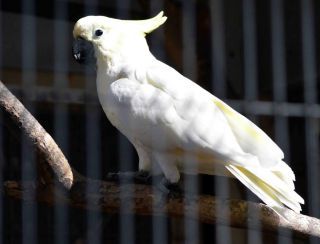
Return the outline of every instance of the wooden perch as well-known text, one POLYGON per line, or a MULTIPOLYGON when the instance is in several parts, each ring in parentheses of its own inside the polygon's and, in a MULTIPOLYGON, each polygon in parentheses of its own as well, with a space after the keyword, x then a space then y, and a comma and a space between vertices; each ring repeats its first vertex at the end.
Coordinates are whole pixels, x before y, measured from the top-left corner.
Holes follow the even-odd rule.
POLYGON ((46 173, 51 168, 52 176, 40 176, 44 182, 21 182, 9 181, 4 184, 4 192, 9 196, 29 202, 43 202, 51 205, 58 204, 67 204, 71 206, 85 209, 100 210, 109 213, 119 213, 121 201, 126 201, 125 213, 130 213, 142 215, 164 215, 180 217, 194 218, 203 223, 228 225, 233 227, 258 229, 261 223, 263 230, 275 232, 282 228, 283 233, 292 231, 295 236, 302 237, 314 236, 320 238, 320 220, 296 213, 288 209, 285 214, 289 221, 279 217, 275 212, 263 204, 236 200, 228 200, 218 199, 211 196, 191 196, 186 198, 163 200, 161 195, 150 186, 144 185, 119 185, 114 183, 83 178, 71 168, 67 160, 52 138, 26 109, 8 90, 0 81, 0 104, 11 117, 22 129, 34 145, 42 159, 40 161, 46 173), (67 194, 53 182, 51 177, 55 177, 69 192, 67 194), (32 198, 33 194, 26 193, 36 191, 36 199, 32 198), (56 194, 59 190, 62 194, 56 194))
POLYGON ((4 188, 6 194, 14 198, 23 200, 31 203, 36 201, 45 203, 50 205, 59 204, 67 204, 71 206, 84 209, 97 210, 109 213, 120 213, 121 201, 125 202, 126 209, 121 209, 122 213, 134 214, 151 216, 154 215, 167 215, 173 217, 182 217, 195 219, 203 223, 212 224, 228 225, 233 227, 258 229, 260 226, 256 219, 258 219, 261 225, 262 230, 277 233, 278 230, 282 230, 281 234, 285 235, 292 232, 293 236, 299 238, 305 238, 309 236, 320 237, 320 222, 318 219, 296 213, 288 209, 286 215, 288 221, 281 218, 271 209, 262 203, 256 203, 239 200, 225 200, 206 195, 196 196, 189 196, 186 198, 181 198, 164 200, 162 195, 152 187, 147 185, 131 184, 119 185, 115 183, 88 179, 87 181, 76 184, 71 191, 71 194, 58 194, 58 199, 54 185, 42 186, 38 187, 35 183, 20 183, 12 181, 5 183, 4 188), (37 199, 31 198, 32 194, 26 194, 30 191, 31 192, 37 191, 37 199))
MULTIPOLYGON (((62 185, 68 189, 70 189, 72 185, 73 181, 73 173, 69 164, 67 160, 62 152, 53 139, 44 129, 25 107, 21 103, 4 85, 0 80, 0 106, 9 114, 13 121, 19 125, 28 138, 34 145, 39 155, 44 160, 40 160, 49 165, 51 170, 53 171, 56 178, 62 185)), ((42 166, 47 167, 47 164, 42 166)), ((46 180, 49 181, 48 177, 46 180)))

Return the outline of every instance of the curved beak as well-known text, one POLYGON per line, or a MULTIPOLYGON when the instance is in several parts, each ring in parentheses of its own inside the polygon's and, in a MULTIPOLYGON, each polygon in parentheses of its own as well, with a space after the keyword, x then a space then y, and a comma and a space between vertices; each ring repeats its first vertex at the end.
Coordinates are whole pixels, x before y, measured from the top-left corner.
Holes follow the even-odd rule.
POLYGON ((72 52, 72 54, 74 58, 78 63, 83 64, 96 64, 96 58, 94 52, 94 48, 92 43, 82 38, 76 38, 73 43, 72 52))

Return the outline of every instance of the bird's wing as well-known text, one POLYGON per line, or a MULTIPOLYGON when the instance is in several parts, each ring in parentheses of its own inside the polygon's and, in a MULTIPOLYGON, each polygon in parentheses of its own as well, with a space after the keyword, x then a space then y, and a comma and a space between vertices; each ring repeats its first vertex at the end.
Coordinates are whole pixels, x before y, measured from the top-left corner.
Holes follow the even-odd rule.
MULTIPOLYGON (((158 63, 150 68, 147 73, 147 79, 149 83, 171 95, 175 99, 177 104, 182 101, 189 104, 202 102, 201 107, 208 105, 214 107, 213 111, 218 110, 223 115, 227 122, 228 126, 231 130, 233 135, 236 139, 238 144, 244 152, 258 157, 260 165, 267 168, 275 166, 280 163, 284 156, 282 150, 258 127, 248 119, 233 109, 225 103, 202 88, 190 80, 186 78, 169 66, 160 62, 156 62, 158 63), (209 102, 203 102, 204 101, 211 101, 209 102)), ((201 120, 203 120, 201 125, 208 127, 214 127, 210 120, 204 125, 206 117, 211 117, 207 114, 203 114, 201 120)), ((177 112, 182 116, 189 111, 182 106, 176 106, 177 112)), ((199 116, 201 116, 200 111, 198 111, 199 116)), ((209 132, 207 135, 211 135, 209 132)), ((207 137, 209 141, 211 140, 207 137)))
MULTIPOLYGON (((282 161, 283 153, 279 147, 257 126, 223 102, 191 81, 181 75, 176 71, 168 66, 160 63, 155 67, 150 69, 147 76, 148 82, 172 97, 176 113, 182 118, 190 122, 190 127, 184 133, 193 143, 193 148, 203 148, 207 147, 220 159, 224 159, 223 163, 228 171, 239 180, 279 214, 283 216, 282 211, 285 205, 297 212, 301 211, 300 204, 305 202, 294 190, 294 182, 295 178, 291 168, 282 161)), ((213 173, 208 171, 203 173, 213 173)))
POLYGON ((257 126, 248 119, 233 109, 225 103, 216 97, 212 95, 212 99, 214 103, 224 114, 227 119, 230 126, 233 132, 237 139, 239 144, 244 151, 258 156, 261 165, 265 167, 272 167, 278 164, 284 157, 283 151, 272 141, 268 135, 257 126))

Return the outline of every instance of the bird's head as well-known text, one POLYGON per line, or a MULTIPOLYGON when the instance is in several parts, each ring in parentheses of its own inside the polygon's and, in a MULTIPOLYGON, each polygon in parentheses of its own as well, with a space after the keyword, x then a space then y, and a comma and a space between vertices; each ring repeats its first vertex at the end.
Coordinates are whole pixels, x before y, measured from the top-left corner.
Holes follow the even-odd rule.
POLYGON ((114 56, 127 58, 125 57, 136 55, 148 48, 145 39, 145 35, 151 32, 166 21, 166 18, 161 11, 158 15, 152 18, 144 20, 122 20, 110 18, 103 16, 89 16, 79 19, 74 26, 73 34, 74 38, 73 53, 74 58, 80 63, 88 64, 89 63, 96 63, 96 59, 101 59, 114 58, 114 56))

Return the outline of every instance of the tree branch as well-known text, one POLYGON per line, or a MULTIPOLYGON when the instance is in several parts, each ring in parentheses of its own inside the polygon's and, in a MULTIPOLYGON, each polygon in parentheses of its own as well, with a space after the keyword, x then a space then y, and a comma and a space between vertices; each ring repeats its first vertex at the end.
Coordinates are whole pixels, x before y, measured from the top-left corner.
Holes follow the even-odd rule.
POLYGON ((286 217, 289 221, 279 217, 276 213, 265 205, 239 200, 225 200, 203 195, 177 199, 163 200, 161 194, 157 194, 151 186, 141 185, 118 185, 114 183, 95 180, 85 178, 71 168, 64 155, 52 138, 37 121, 0 81, 0 105, 21 128, 32 142, 39 153, 41 159, 40 164, 43 174, 41 175, 42 181, 34 182, 21 182, 9 181, 4 184, 4 191, 9 196, 29 202, 40 201, 51 205, 58 204, 68 204, 73 207, 77 207, 85 209, 100 210, 109 213, 119 212, 121 200, 131 204, 126 207, 125 212, 143 215, 166 215, 181 217, 194 218, 204 223, 225 225, 242 228, 259 228, 260 222, 263 230, 277 232, 279 228, 285 231, 281 233, 292 232, 295 236, 302 237, 311 236, 320 237, 320 220, 296 213, 288 209, 285 213, 286 217), (52 181, 53 177, 58 180, 70 194, 66 194, 52 181), (32 198, 33 194, 25 194, 30 191, 37 191, 36 199, 32 198))
MULTIPOLYGON (((74 180, 74 175, 70 166, 67 160, 62 152, 55 142, 51 137, 31 114, 22 104, 4 85, 0 80, 0 105, 10 116, 15 123, 19 125, 22 130, 34 145, 40 157, 45 164, 39 165, 43 168, 42 172, 48 172, 47 165, 54 173, 55 178, 65 187, 68 189, 70 189, 74 180)), ((53 175, 49 174, 42 175, 44 181, 51 181, 53 177, 50 177, 53 175)))
POLYGON ((12 181, 6 182, 4 186, 6 194, 14 198, 23 200, 31 203, 37 201, 51 205, 58 204, 66 204, 72 207, 102 211, 108 213, 119 213, 122 200, 126 203, 126 209, 121 209, 122 213, 149 216, 155 215, 159 216, 163 215, 167 215, 171 217, 182 217, 195 219, 203 223, 212 224, 226 225, 239 228, 248 228, 257 229, 261 226, 262 230, 277 233, 279 229, 283 231, 280 233, 286 235, 291 233, 298 238, 305 238, 309 236, 320 237, 320 222, 318 219, 296 213, 288 209, 286 215, 288 221, 278 216, 272 209, 261 203, 256 203, 239 200, 225 200, 206 195, 196 196, 189 196, 186 198, 168 199, 168 200, 163 199, 163 195, 156 190, 152 186, 135 184, 119 185, 115 183, 96 180, 89 180, 74 185, 69 195, 65 194, 58 194, 58 199, 54 185, 49 185, 40 187, 33 183, 21 183, 12 181), (33 199, 32 194, 26 194, 30 191, 31 192, 37 191, 37 199, 33 199))

